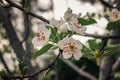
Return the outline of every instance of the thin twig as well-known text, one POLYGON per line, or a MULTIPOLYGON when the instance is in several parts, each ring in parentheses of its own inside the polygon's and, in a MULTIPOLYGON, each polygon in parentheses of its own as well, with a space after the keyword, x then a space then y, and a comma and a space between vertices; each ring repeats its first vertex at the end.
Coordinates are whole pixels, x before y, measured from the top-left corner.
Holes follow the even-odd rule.
MULTIPOLYGON (((27 78, 30 78, 35 76, 39 74, 40 73, 41 73, 46 70, 52 67, 58 59, 60 55, 59 53, 56 58, 46 67, 42 69, 41 69, 38 71, 32 74, 26 75, 21 79, 27 78)), ((12 79, 20 79, 22 77, 18 76, 12 76, 14 77, 10 76, 8 76, 12 79)))
POLYGON ((78 67, 73 63, 68 60, 66 60, 62 58, 59 58, 64 62, 74 70, 79 74, 89 79, 90 80, 97 80, 97 78, 96 78, 92 75, 89 73, 84 71, 78 67))

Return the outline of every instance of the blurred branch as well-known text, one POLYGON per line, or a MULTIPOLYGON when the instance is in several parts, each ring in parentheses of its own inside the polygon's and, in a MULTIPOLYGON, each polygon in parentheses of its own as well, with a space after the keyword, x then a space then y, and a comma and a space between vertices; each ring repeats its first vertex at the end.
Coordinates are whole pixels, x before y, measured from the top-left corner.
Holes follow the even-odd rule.
POLYGON ((97 80, 110 80, 111 78, 112 65, 114 64, 115 59, 114 55, 110 55, 112 56, 108 56, 104 58, 103 57, 102 63, 100 67, 99 79, 97 80))
POLYGON ((120 39, 120 35, 109 35, 111 36, 107 35, 97 35, 86 33, 80 36, 82 36, 91 37, 101 39, 120 39))
POLYGON ((120 57, 119 57, 114 64, 112 68, 112 75, 114 75, 116 71, 117 72, 120 68, 120 57))
MULTIPOLYGON (((60 55, 59 53, 56 58, 46 67, 37 71, 37 72, 27 75, 23 76, 22 79, 27 78, 31 78, 36 76, 46 70, 50 68, 55 65, 55 63, 58 59, 60 55)), ((12 76, 14 77, 10 76, 8 76, 12 79, 20 79, 22 77, 20 76, 12 76)))
POLYGON ((30 28, 29 27, 29 16, 26 14, 24 14, 24 25, 25 23, 24 27, 25 25, 24 37, 22 41, 20 42, 22 43, 28 39, 29 35, 30 28))
POLYGON ((49 23, 49 21, 41 16, 38 15, 32 12, 27 9, 22 7, 23 6, 20 6, 12 1, 13 0, 6 0, 10 5, 19 9, 20 10, 21 10, 27 14, 35 17, 47 23, 49 23))
MULTIPOLYGON (((29 22, 30 22, 29 19, 29 15, 28 15, 25 13, 23 13, 24 19, 24 25, 25 29, 23 35, 24 33, 23 37, 24 37, 22 41, 20 42, 22 43, 26 41, 27 41, 28 38, 30 34, 28 33, 30 33, 29 22)), ((25 5, 29 3, 25 2, 28 0, 24 1, 26 0, 22 0, 22 6, 25 8, 29 9, 29 5, 25 5)))
POLYGON ((62 58, 60 58, 61 60, 69 66, 78 73, 78 74, 83 76, 89 79, 90 80, 97 80, 97 78, 96 78, 92 75, 89 73, 84 71, 78 67, 73 63, 68 60, 66 60, 62 58))
POLYGON ((117 8, 115 7, 106 1, 104 0, 99 0, 103 5, 109 8, 117 8))
POLYGON ((16 54, 17 58, 21 59, 19 60, 24 60, 26 65, 29 66, 30 70, 29 68, 29 73, 33 72, 34 71, 34 67, 33 69, 30 59, 30 58, 27 57, 27 53, 24 49, 19 40, 15 31, 11 22, 9 11, 9 9, 5 9, 1 7, 0 8, 0 19, 3 25, 3 27, 5 30, 8 38, 10 42, 10 46, 11 45, 13 49, 16 54))
POLYGON ((9 74, 12 74, 7 65, 4 59, 1 51, 0 52, 0 57, 1 61, 3 64, 5 68, 9 74))

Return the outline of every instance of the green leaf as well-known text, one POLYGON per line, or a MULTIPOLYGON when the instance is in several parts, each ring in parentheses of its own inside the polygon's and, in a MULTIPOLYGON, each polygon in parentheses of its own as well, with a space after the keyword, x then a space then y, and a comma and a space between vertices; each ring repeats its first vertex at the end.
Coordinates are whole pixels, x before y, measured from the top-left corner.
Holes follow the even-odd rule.
POLYGON ((22 73, 23 71, 24 66, 25 66, 24 62, 23 62, 19 60, 18 59, 19 63, 19 66, 18 64, 20 72, 22 73))
POLYGON ((110 45, 105 47, 104 50, 105 51, 115 50, 119 48, 120 48, 120 44, 115 44, 117 45, 113 44, 115 45, 110 45))
POLYGON ((89 59, 93 59, 94 57, 93 53, 94 53, 92 50, 83 45, 83 48, 81 50, 83 54, 83 56, 88 58, 89 59))
POLYGON ((23 68, 23 70, 22 74, 25 75, 27 72, 29 68, 30 67, 26 66, 23 68))
POLYGON ((57 43, 58 41, 58 37, 57 28, 52 28, 51 26, 50 30, 51 28, 51 32, 50 39, 51 41, 57 43))
POLYGON ((63 38, 67 37, 68 33, 60 33, 59 36, 60 40, 65 39, 63 38))
POLYGON ((88 25, 92 24, 97 23, 96 20, 95 20, 92 18, 85 19, 83 18, 78 18, 78 22, 82 25, 88 25))
POLYGON ((107 56, 111 55, 116 51, 117 51, 118 48, 120 48, 120 44, 116 44, 118 45, 110 45, 105 47, 104 49, 104 53, 100 55, 102 56, 105 57, 103 56, 107 56))
POLYGON ((106 29, 109 30, 115 30, 120 29, 120 21, 116 21, 112 22, 109 22, 107 25, 106 29))
POLYGON ((4 69, 3 68, 0 72, 0 76, 4 76, 6 73, 4 69))
POLYGON ((33 58, 35 58, 43 54, 49 50, 53 45, 52 44, 48 44, 44 46, 38 51, 33 55, 33 58))
POLYGON ((30 0, 25 0, 24 3, 25 1, 24 6, 25 8, 30 9, 30 0))
POLYGON ((98 50, 99 48, 99 44, 95 42, 97 41, 94 39, 90 39, 92 40, 88 40, 89 45, 92 50, 98 50))
POLYGON ((113 54, 115 50, 111 50, 109 51, 104 51, 103 55, 102 53, 101 55, 102 57, 109 56, 113 54))

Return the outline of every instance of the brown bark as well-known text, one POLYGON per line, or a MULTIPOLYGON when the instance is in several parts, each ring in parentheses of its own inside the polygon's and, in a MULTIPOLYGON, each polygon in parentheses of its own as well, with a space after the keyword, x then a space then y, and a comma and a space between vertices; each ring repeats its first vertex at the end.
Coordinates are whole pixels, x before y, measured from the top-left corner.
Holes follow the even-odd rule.
MULTIPOLYGON (((110 80, 112 76, 111 77, 112 72, 112 68, 114 63, 115 63, 115 54, 118 54, 116 53, 112 55, 104 58, 101 65, 99 77, 99 80, 110 80)), ((110 42, 110 44, 120 44, 120 39, 112 39, 110 42)), ((114 35, 120 35, 120 29, 119 30, 115 30, 111 33, 114 35)), ((120 5, 120 0, 116 0, 117 2, 117 6, 116 6, 120 11, 120 7, 119 3, 120 5)))
POLYGON ((3 25, 3 27, 5 30, 8 38, 13 49, 16 54, 17 58, 21 60, 25 60, 24 61, 27 66, 29 66, 29 68, 30 68, 28 73, 32 73, 34 70, 32 66, 31 61, 27 56, 27 53, 24 49, 19 40, 15 31, 11 22, 9 11, 8 9, 3 9, 1 6, 0 9, 0 19, 3 25))

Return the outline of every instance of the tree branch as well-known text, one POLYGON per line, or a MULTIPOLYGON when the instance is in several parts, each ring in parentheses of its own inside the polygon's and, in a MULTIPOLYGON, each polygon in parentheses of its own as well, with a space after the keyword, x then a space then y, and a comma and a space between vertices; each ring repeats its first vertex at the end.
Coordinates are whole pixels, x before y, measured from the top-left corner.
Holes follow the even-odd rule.
POLYGON ((82 36, 91 37, 101 39, 120 39, 120 35, 96 35, 92 34, 86 33, 80 36, 82 36))
POLYGON ((16 54, 17 58, 19 58, 21 60, 25 59, 24 60, 26 65, 30 67, 30 69, 29 73, 33 71, 32 69, 34 68, 32 66, 30 60, 27 56, 27 54, 23 47, 22 46, 19 40, 15 31, 11 22, 10 16, 8 11, 10 10, 6 9, 3 9, 1 6, 0 8, 0 19, 3 24, 3 28, 5 29, 7 36, 13 49, 16 54))
POLYGON ((24 23, 25 29, 23 37, 24 35, 24 37, 22 41, 20 42, 22 43, 28 39, 30 31, 29 24, 29 16, 26 14, 24 14, 24 23))
POLYGON ((69 66, 78 73, 78 74, 83 76, 89 79, 90 80, 97 80, 97 78, 96 78, 92 75, 87 72, 84 71, 78 67, 73 63, 68 60, 66 60, 62 58, 60 58, 61 60, 69 66))
MULTIPOLYGON (((54 65, 55 65, 55 63, 58 59, 60 55, 59 53, 56 58, 46 67, 42 69, 41 69, 38 71, 32 74, 27 75, 23 76, 22 79, 27 78, 31 78, 36 76, 40 73, 41 73, 46 70, 50 68, 54 65)), ((20 79, 21 77, 22 76, 8 76, 12 79, 20 79)))
POLYGON ((109 8, 117 8, 115 7, 109 3, 103 0, 99 0, 103 5, 109 8))
POLYGON ((22 7, 23 6, 20 6, 12 1, 13 0, 6 0, 11 6, 15 7, 29 15, 33 16, 47 23, 49 23, 49 21, 41 16, 40 16, 36 14, 35 14, 27 9, 22 7))
POLYGON ((112 70, 113 74, 112 72, 113 76, 115 72, 117 72, 120 67, 120 57, 119 57, 114 64, 112 70))

